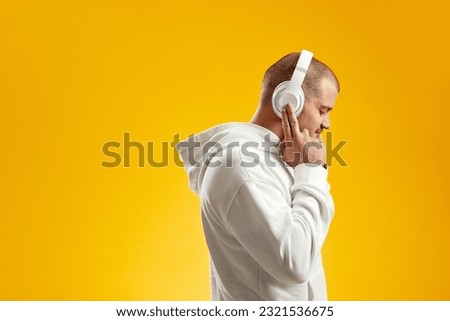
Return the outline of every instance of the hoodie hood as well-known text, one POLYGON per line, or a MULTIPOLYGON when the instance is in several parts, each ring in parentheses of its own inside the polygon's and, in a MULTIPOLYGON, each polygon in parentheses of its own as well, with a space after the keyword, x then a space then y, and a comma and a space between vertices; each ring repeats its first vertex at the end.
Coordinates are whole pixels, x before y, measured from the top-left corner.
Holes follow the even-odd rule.
POLYGON ((204 172, 211 161, 211 158, 220 151, 225 150, 228 144, 233 143, 235 147, 236 142, 243 142, 250 141, 259 143, 257 149, 269 153, 279 155, 279 151, 278 147, 280 140, 273 132, 264 127, 251 123, 242 123, 234 122, 219 125, 206 130, 181 141, 175 146, 183 162, 185 171, 188 175, 190 189, 197 194, 199 193, 204 172))

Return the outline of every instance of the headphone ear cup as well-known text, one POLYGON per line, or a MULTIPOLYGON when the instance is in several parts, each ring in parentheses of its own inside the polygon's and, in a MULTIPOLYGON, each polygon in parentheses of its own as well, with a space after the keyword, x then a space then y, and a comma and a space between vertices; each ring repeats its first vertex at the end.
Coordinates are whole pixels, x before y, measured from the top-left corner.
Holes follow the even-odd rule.
POLYGON ((300 114, 303 108, 304 96, 302 89, 299 90, 298 95, 294 94, 291 92, 287 92, 286 89, 289 85, 290 81, 284 81, 277 86, 274 91, 272 95, 272 105, 274 113, 280 118, 282 118, 281 110, 290 102, 293 106, 297 118, 300 114))
POLYGON ((300 115, 304 108, 305 98, 304 93, 301 87, 299 90, 299 105, 297 110, 295 110, 296 117, 298 117, 300 115))

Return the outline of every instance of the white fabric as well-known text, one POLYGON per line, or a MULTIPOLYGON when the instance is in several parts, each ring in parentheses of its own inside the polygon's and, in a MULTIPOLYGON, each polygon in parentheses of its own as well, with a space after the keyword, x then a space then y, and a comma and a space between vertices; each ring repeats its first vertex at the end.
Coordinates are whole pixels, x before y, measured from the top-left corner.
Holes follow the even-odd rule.
POLYGON ((266 128, 250 123, 227 123, 212 128, 194 136, 194 141, 200 142, 200 146, 190 150, 184 146, 187 140, 176 145, 185 166, 191 189, 200 196, 203 228, 211 259, 211 284, 213 300, 327 300, 326 282, 322 263, 321 252, 334 212, 334 207, 327 181, 327 170, 320 166, 301 164, 292 169, 283 162, 278 152, 279 138, 266 128), (214 148, 202 150, 204 146, 212 146, 215 141, 224 149, 221 153, 214 148), (189 163, 189 153, 193 152, 199 167, 189 163), (274 144, 269 148, 268 143, 274 144))

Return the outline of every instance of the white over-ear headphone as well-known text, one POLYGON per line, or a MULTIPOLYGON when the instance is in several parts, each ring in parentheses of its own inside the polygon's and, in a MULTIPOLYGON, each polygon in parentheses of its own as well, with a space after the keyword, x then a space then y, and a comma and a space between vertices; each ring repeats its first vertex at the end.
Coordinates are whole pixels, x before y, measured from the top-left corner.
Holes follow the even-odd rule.
POLYGON ((313 53, 303 49, 293 73, 291 80, 280 83, 275 89, 272 96, 272 103, 273 109, 276 115, 281 118, 281 110, 290 102, 293 106, 297 118, 303 110, 305 99, 303 91, 301 87, 312 59, 313 53))

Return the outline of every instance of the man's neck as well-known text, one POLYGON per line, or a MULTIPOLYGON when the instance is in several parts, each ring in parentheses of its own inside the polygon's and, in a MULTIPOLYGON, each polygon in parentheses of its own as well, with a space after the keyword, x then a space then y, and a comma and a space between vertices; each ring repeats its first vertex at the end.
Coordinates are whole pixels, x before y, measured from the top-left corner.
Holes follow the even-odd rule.
POLYGON ((276 135, 282 140, 284 137, 280 119, 274 115, 266 115, 264 112, 263 114, 259 108, 258 110, 249 122, 263 127, 266 128, 271 131, 276 135))

